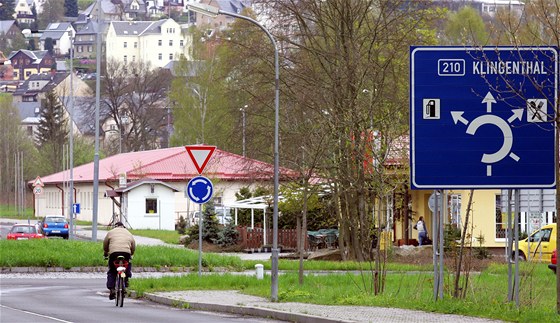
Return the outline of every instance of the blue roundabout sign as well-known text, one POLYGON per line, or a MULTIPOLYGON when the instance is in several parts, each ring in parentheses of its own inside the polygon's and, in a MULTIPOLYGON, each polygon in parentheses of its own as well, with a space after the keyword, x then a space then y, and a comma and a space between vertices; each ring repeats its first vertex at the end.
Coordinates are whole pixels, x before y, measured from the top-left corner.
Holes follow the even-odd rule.
POLYGON ((199 204, 203 204, 207 202, 212 198, 213 194, 213 185, 211 181, 207 178, 203 176, 197 176, 190 180, 187 186, 187 194, 190 199, 195 203, 199 204))

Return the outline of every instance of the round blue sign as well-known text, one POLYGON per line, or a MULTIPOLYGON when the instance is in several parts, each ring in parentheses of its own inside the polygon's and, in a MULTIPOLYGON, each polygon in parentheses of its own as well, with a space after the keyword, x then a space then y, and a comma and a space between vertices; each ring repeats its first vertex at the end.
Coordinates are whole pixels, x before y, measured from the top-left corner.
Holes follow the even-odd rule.
POLYGON ((194 203, 201 204, 208 202, 213 195, 213 185, 211 181, 207 178, 202 176, 197 176, 190 180, 187 186, 187 195, 194 203))

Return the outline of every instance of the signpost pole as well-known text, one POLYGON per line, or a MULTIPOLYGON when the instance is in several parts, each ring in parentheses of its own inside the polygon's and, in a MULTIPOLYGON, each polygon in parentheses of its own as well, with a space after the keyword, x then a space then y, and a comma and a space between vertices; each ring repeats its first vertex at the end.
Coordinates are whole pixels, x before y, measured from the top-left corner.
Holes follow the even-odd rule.
POLYGON ((439 285, 439 299, 443 299, 444 277, 444 264, 443 260, 444 256, 444 220, 447 213, 447 195, 444 189, 441 192, 441 208, 439 220, 439 279, 438 277, 439 285))
POLYGON ((516 305, 519 309, 519 285, 520 281, 519 276, 519 224, 520 202, 519 189, 514 189, 514 208, 515 206, 514 218, 515 254, 515 263, 514 294, 516 305))
POLYGON ((198 265, 198 276, 201 277, 202 273, 202 247, 203 221, 202 204, 199 204, 199 246, 198 265))
POLYGON ((438 257, 437 259, 438 250, 437 246, 439 241, 438 236, 438 214, 439 210, 438 195, 435 189, 433 193, 435 198, 434 208, 432 220, 432 233, 433 231, 432 240, 433 257, 434 279, 434 291, 433 289, 434 298, 437 301, 439 287, 438 289, 439 282, 438 265, 438 257))
POLYGON ((513 286, 512 277, 513 279, 512 272, 512 262, 511 260, 513 248, 513 242, 512 219, 512 211, 511 206, 512 190, 507 190, 507 224, 506 239, 507 243, 506 250, 506 259, 508 263, 508 300, 509 302, 513 301, 513 286))

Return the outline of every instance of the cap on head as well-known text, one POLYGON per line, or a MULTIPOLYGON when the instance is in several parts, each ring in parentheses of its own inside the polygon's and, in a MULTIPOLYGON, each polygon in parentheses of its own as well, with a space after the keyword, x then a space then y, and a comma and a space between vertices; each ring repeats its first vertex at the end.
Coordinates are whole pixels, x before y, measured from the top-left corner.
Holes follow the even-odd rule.
POLYGON ((124 227, 124 224, 123 223, 119 221, 120 222, 115 223, 115 225, 113 226, 118 227, 124 227))

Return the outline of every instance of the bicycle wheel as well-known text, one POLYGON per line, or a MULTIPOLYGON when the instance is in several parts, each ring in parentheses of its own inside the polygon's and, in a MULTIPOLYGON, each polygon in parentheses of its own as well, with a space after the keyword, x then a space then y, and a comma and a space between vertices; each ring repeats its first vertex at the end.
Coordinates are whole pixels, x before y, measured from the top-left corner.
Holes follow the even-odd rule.
POLYGON ((121 307, 123 306, 124 296, 124 281, 120 276, 118 273, 116 277, 115 290, 115 306, 119 306, 121 307))
POLYGON ((119 286, 120 294, 118 295, 118 299, 120 299, 120 307, 123 307, 124 303, 125 293, 126 293, 125 286, 125 282, 124 278, 120 277, 120 281, 119 286))

